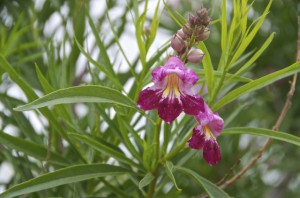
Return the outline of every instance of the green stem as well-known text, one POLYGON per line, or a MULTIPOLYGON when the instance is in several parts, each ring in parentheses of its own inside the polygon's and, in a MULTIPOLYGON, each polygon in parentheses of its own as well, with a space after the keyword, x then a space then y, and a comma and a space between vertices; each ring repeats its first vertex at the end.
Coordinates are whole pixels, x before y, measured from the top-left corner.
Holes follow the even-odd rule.
POLYGON ((226 73, 226 68, 225 68, 220 79, 218 83, 218 85, 214 90, 212 96, 209 100, 209 105, 213 105, 212 104, 215 99, 215 98, 219 92, 222 86, 227 72, 226 73))
POLYGON ((154 178, 150 184, 149 187, 147 194, 147 196, 145 197, 149 198, 153 198, 155 193, 156 184, 158 176, 159 170, 159 166, 157 166, 157 167, 154 174, 154 178))
POLYGON ((183 140, 181 144, 180 144, 174 149, 169 153, 168 154, 164 156, 164 161, 170 160, 172 158, 181 150, 185 147, 187 142, 190 137, 190 135, 187 135, 184 140, 183 140))

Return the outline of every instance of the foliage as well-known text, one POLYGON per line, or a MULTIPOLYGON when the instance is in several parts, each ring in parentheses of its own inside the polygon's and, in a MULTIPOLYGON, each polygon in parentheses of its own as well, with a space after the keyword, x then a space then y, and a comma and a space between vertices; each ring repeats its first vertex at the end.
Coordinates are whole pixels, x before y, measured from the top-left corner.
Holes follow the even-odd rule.
MULTIPOLYGON (((47 0, 40 5, 35 1, 0 1, 0 72, 1 76, 0 113, 0 160, 2 168, 7 162, 15 173, 2 184, 5 190, 0 197, 9 197, 27 194, 33 197, 45 197, 50 196, 73 197, 188 197, 206 194, 211 197, 235 197, 271 196, 279 191, 283 197, 299 197, 299 168, 297 158, 300 154, 299 122, 295 122, 299 117, 296 110, 300 102, 295 100, 292 108, 279 132, 270 129, 281 111, 289 84, 281 79, 300 72, 300 63, 293 60, 296 49, 296 34, 286 39, 283 33, 275 32, 283 26, 272 8, 277 9, 280 2, 226 0, 202 1, 182 1, 179 6, 167 1, 102 1, 103 8, 92 9, 96 2, 80 0, 53 1, 47 0), (201 65, 188 63, 187 67, 194 69, 200 77, 199 83, 203 86, 201 94, 214 111, 219 111, 225 122, 225 128, 219 140, 223 159, 218 165, 211 167, 204 162, 199 152, 196 153, 188 148, 186 142, 190 138, 195 122, 191 116, 182 116, 170 125, 161 121, 156 111, 142 111, 135 105, 140 91, 150 83, 152 70, 163 63, 172 52, 168 50, 171 36, 186 22, 186 16, 203 4, 208 8, 212 18, 210 39, 196 46, 206 54, 201 65), (246 175, 227 189, 222 189, 217 181, 228 175, 233 175, 245 166, 249 160, 259 149, 264 136, 276 140, 246 175), (279 50, 282 46, 292 51, 284 60, 279 50), (53 17, 61 21, 56 27, 53 23, 53 17), (169 30, 167 39, 162 40, 165 30, 169 30), (278 181, 268 180, 276 177, 278 181), (134 48, 138 49, 133 56, 134 48), (240 159, 241 163, 234 166, 240 159)), ((286 23, 296 31, 296 24, 286 19, 286 23)), ((289 0, 285 6, 297 4, 289 0)), ((282 9, 282 16, 290 12, 282 9)), ((300 92, 297 86, 296 95, 300 92)))

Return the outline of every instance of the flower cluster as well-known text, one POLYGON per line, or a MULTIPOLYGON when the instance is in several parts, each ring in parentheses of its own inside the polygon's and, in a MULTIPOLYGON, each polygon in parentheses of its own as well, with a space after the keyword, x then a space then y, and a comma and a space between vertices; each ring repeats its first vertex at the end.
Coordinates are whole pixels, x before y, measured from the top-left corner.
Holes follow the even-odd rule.
POLYGON ((171 42, 171 46, 175 51, 175 55, 169 57, 164 66, 160 66, 152 71, 152 80, 154 85, 143 90, 140 94, 137 103, 138 107, 144 110, 148 110, 157 109, 161 119, 170 124, 183 112, 194 117, 199 124, 193 129, 193 133, 191 138, 188 142, 189 147, 193 149, 203 149, 203 157, 210 165, 214 165, 221 160, 220 150, 216 138, 221 133, 224 124, 223 120, 217 113, 213 113, 212 111, 199 94, 200 90, 200 86, 195 84, 199 78, 194 71, 186 67, 185 62, 198 63, 202 61, 204 54, 200 49, 191 50, 197 43, 208 38, 210 29, 208 27, 210 21, 207 10, 203 7, 196 11, 196 16, 190 15, 188 24, 186 24, 176 33, 171 42))
POLYGON ((208 17, 208 12, 206 8, 202 7, 201 9, 197 10, 195 15, 190 15, 189 18, 188 23, 184 25, 181 29, 179 29, 172 39, 171 42, 171 47, 176 51, 177 55, 184 59, 187 55, 187 59, 189 62, 196 63, 200 63, 202 60, 204 55, 202 51, 200 50, 194 50, 190 51, 193 46, 199 42, 206 40, 209 37, 210 33, 209 25, 211 20, 209 16, 208 17))

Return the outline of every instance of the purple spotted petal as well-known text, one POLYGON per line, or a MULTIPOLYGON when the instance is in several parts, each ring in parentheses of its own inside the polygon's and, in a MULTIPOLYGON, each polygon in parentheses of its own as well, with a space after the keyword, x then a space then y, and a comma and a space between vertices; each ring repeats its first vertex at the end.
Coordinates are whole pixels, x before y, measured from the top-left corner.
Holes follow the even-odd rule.
POLYGON ((144 110, 151 110, 157 108, 162 95, 162 91, 160 90, 154 90, 150 87, 145 89, 140 93, 137 103, 139 108, 143 109, 144 110))
POLYGON ((204 102, 201 96, 200 95, 196 95, 190 96, 192 95, 186 95, 182 94, 180 98, 182 102, 183 106, 183 109, 186 114, 192 115, 196 115, 200 113, 202 111, 203 113, 204 109, 204 102))
POLYGON ((214 139, 209 139, 205 141, 203 148, 203 158, 209 163, 207 164, 213 165, 217 164, 221 159, 221 156, 219 146, 216 140, 214 139))
POLYGON ((165 98, 159 102, 158 113, 161 119, 162 119, 166 122, 170 124, 170 123, 178 117, 182 111, 183 108, 181 102, 176 98, 173 99, 165 98))
POLYGON ((205 134, 203 132, 201 127, 195 127, 193 131, 193 134, 189 141, 188 139, 188 144, 190 148, 199 150, 199 149, 203 148, 205 140, 205 134))

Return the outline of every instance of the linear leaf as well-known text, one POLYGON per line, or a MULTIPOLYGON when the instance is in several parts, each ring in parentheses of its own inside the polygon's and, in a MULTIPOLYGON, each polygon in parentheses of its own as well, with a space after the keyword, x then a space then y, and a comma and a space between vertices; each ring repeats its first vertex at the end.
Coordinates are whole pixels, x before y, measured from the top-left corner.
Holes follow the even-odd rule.
POLYGON ((197 47, 203 51, 205 55, 203 61, 203 66, 205 74, 205 78, 208 90, 208 92, 211 98, 211 96, 212 92, 214 84, 213 85, 214 79, 214 72, 213 65, 211 60, 210 55, 204 43, 203 42, 199 42, 201 43, 197 47))
POLYGON ((242 127, 234 127, 236 128, 231 128, 225 129, 222 133, 222 135, 233 134, 247 134, 251 135, 260 136, 266 137, 282 141, 293 144, 299 146, 300 146, 300 137, 295 136, 284 132, 280 132, 272 130, 260 128, 242 127))
POLYGON ((226 48, 227 36, 227 22, 226 13, 227 15, 226 8, 226 0, 223 0, 222 3, 222 11, 221 28, 222 28, 221 35, 221 45, 222 53, 225 53, 226 48))
POLYGON ((86 6, 86 11, 88 19, 89 24, 91 28, 93 34, 95 38, 97 45, 100 49, 100 53, 103 60, 101 61, 104 63, 103 65, 108 72, 109 72, 111 76, 116 78, 116 75, 113 69, 113 67, 110 61, 109 56, 108 56, 106 47, 101 39, 99 35, 99 33, 88 11, 87 7, 86 6))
POLYGON ((90 85, 88 86, 84 86, 72 87, 58 90, 44 96, 32 102, 22 106, 16 108, 13 110, 20 111, 24 111, 36 109, 47 106, 59 104, 80 103, 80 102, 111 103, 118 104, 124 106, 133 108, 138 109, 133 101, 116 90, 107 87, 101 86, 90 85))
POLYGON ((225 192, 217 186, 216 185, 212 183, 208 180, 203 177, 202 177, 197 173, 189 169, 177 166, 174 166, 174 169, 178 170, 191 177, 194 178, 197 183, 200 184, 211 198, 229 198, 230 196, 225 192))
POLYGON ((264 87, 280 79, 284 78, 300 71, 300 62, 297 62, 292 65, 287 67, 283 69, 260 78, 252 81, 230 92, 226 95, 220 100, 216 103, 214 105, 212 109, 216 111, 225 105, 243 95, 247 93, 264 87))
POLYGON ((139 189, 143 189, 142 188, 149 185, 150 183, 154 178, 155 177, 151 174, 153 173, 147 173, 139 183, 139 189))
POLYGON ((101 164, 91 164, 87 165, 77 165, 65 168, 49 173, 40 176, 22 183, 14 186, 6 191, 4 193, 0 194, 0 198, 8 198, 25 194, 39 191, 52 188, 58 186, 86 180, 94 178, 109 176, 114 176, 123 174, 129 172, 128 170, 123 168, 111 165, 101 164))
MULTIPOLYGON (((239 58, 249 45, 253 39, 254 37, 257 33, 264 21, 268 13, 273 0, 270 0, 261 17, 260 16, 256 24, 248 35, 246 32, 247 36, 243 39, 242 38, 242 42, 238 48, 231 61, 229 65, 231 65, 239 58)), ((250 31, 250 30, 251 25, 248 30, 250 31)))
POLYGON ((94 139, 94 138, 84 135, 72 133, 69 133, 70 135, 78 140, 82 141, 96 150, 102 153, 104 153, 111 157, 115 158, 117 160, 128 164, 133 166, 138 167, 138 165, 131 160, 132 159, 126 157, 118 148, 119 147, 115 148, 115 146, 107 143, 103 141, 99 141, 94 139))
POLYGON ((107 70, 107 66, 106 66, 103 64, 93 59, 87 51, 85 51, 85 50, 79 42, 75 39, 76 44, 79 49, 87 59, 101 71, 106 74, 107 78, 109 78, 114 84, 116 86, 121 89, 123 89, 123 87, 120 83, 118 78, 114 76, 107 70))
POLYGON ((142 32, 144 23, 146 17, 146 13, 144 12, 137 20, 135 25, 136 29, 136 37, 140 53, 140 58, 143 68, 147 67, 146 66, 146 56, 147 54, 145 41, 144 43, 143 38, 142 32))
POLYGON ((166 172, 170 179, 171 179, 175 186, 178 191, 182 191, 181 190, 178 186, 176 182, 176 180, 173 174, 173 168, 174 166, 172 162, 168 161, 166 163, 165 169, 166 167, 166 172))
MULTIPOLYGON (((33 142, 27 141, 20 138, 9 135, 2 131, 0 131, 0 143, 12 149, 23 152, 28 155, 32 156, 40 160, 45 160, 47 155, 47 149, 44 147, 40 145, 33 142)), ((62 166, 66 166, 70 164, 64 157, 52 152, 51 153, 50 163, 56 164, 62 166)))
POLYGON ((170 15, 173 20, 177 23, 179 27, 181 27, 186 23, 182 23, 182 22, 180 19, 179 21, 177 17, 176 17, 168 6, 166 2, 164 1, 166 0, 163 0, 164 5, 167 11, 170 15))
POLYGON ((256 53, 252 56, 250 60, 245 63, 235 74, 236 75, 238 75, 247 70, 261 55, 264 51, 269 45, 272 41, 274 37, 275 33, 272 33, 265 42, 256 53))

